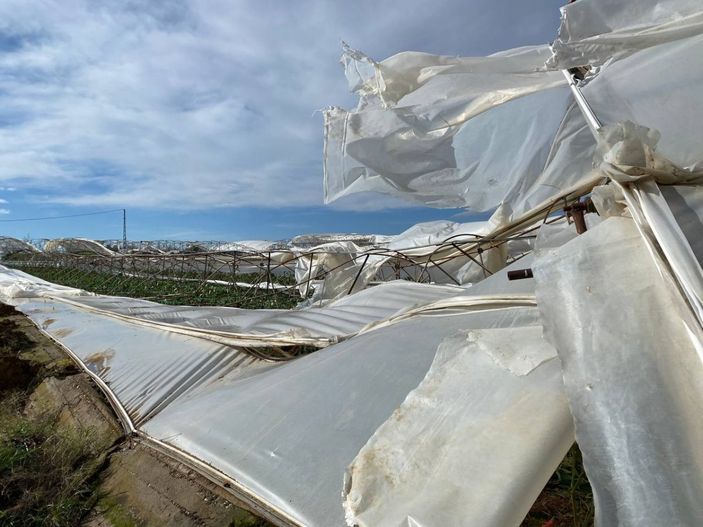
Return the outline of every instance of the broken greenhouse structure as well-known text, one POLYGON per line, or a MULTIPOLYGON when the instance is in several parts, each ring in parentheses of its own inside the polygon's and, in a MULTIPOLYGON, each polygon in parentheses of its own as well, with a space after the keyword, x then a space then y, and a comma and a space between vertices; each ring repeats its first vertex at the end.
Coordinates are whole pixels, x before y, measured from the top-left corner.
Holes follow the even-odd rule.
POLYGON ((699 415, 703 400, 703 288, 702 255, 703 95, 699 87, 703 46, 703 9, 694 0, 641 0, 635 7, 608 0, 581 0, 563 8, 560 32, 553 45, 512 50, 486 57, 446 57, 404 52, 379 63, 347 47, 342 56, 351 88, 361 97, 356 110, 329 109, 325 117, 325 188, 328 201, 362 189, 383 192, 437 207, 461 206, 494 213, 488 223, 441 234, 424 225, 379 250, 338 241, 313 253, 307 268, 295 268, 309 284, 315 266, 328 268, 311 301, 295 310, 247 310, 223 307, 166 306, 144 300, 92 295, 3 267, 0 284, 3 301, 15 304, 86 369, 110 399, 128 432, 210 477, 264 517, 279 525, 518 525, 575 439, 579 444, 595 496, 597 525, 696 525, 703 516, 703 427, 699 415), (397 249, 420 265, 441 259, 453 280, 443 284, 393 280, 376 285, 380 267, 397 249), (271 355, 268 351, 302 344, 319 349, 304 356, 271 355), (511 254, 508 242, 530 242, 511 254), (534 278, 509 281, 515 274, 534 278))

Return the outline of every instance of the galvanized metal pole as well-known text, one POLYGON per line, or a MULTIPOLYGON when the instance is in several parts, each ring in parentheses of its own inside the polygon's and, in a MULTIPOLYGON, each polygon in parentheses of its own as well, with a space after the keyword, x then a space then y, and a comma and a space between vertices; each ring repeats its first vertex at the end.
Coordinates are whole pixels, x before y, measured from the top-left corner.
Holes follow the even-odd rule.
POLYGON ((562 72, 568 83, 571 91, 593 135, 598 141, 599 135, 599 130, 603 127, 593 110, 578 86, 574 77, 568 70, 564 69, 562 72))

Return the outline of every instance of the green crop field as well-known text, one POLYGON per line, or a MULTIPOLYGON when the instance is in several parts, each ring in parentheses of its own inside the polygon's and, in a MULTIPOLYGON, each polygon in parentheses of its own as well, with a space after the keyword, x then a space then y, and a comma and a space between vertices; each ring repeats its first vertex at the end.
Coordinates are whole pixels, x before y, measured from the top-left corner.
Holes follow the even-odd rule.
MULTIPOLYGON (((239 287, 232 284, 212 284, 189 275, 171 278, 160 273, 159 276, 130 276, 124 274, 82 270, 64 267, 34 266, 28 263, 13 262, 12 267, 57 284, 78 288, 99 294, 146 299, 170 305, 225 306, 254 309, 266 308, 271 309, 290 309, 302 300, 294 288, 283 290, 268 290, 264 287, 258 288, 239 287)), ((236 274, 236 282, 257 283, 261 281, 261 276, 253 274, 236 274)), ((290 277, 276 277, 276 282, 291 285, 293 281, 290 277)), ((209 279, 223 279, 225 276, 215 276, 209 279)))

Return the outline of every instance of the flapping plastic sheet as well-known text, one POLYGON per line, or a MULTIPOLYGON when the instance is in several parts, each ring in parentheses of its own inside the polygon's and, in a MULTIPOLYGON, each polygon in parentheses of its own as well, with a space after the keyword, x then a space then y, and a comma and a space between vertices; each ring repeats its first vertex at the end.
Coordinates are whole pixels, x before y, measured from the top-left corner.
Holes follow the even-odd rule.
POLYGON ((427 376, 363 447, 349 468, 344 493, 347 524, 351 526, 452 526, 475 525, 503 527, 520 524, 551 475, 573 442, 573 425, 562 383, 560 365, 554 349, 543 340, 541 326, 461 331, 442 341, 427 376))
POLYGON ((480 222, 459 223, 443 220, 420 223, 395 236, 389 238, 381 245, 368 248, 363 248, 351 242, 335 242, 316 246, 296 261, 296 279, 301 294, 306 297, 311 288, 315 289, 309 303, 313 305, 327 304, 331 300, 365 289, 373 279, 387 280, 382 266, 397 258, 409 275, 422 273, 423 277, 432 283, 441 284, 451 283, 463 285, 475 283, 504 268, 511 247, 518 251, 525 248, 524 244, 503 244, 483 250, 479 264, 456 251, 451 259, 437 253, 442 243, 449 242, 464 243, 478 240, 505 222, 504 212, 500 208, 488 221, 480 222), (327 273, 322 281, 314 279, 323 271, 327 273))
POLYGON ((537 284, 537 298, 547 339, 557 348, 563 367, 565 383, 575 421, 576 438, 583 453, 586 470, 595 494, 597 525, 697 525, 703 516, 703 456, 700 447, 703 442, 703 422, 699 417, 703 402, 703 367, 700 326, 667 273, 661 273, 631 219, 609 218, 596 227, 559 248, 545 251, 537 256, 533 267, 537 284))
MULTIPOLYGON (((507 220, 589 177, 597 145, 566 89, 536 82, 531 93, 519 90, 500 99, 494 96, 503 89, 490 83, 511 78, 505 69, 495 75, 488 73, 494 58, 486 56, 486 67, 450 75, 452 67, 421 67, 414 63, 414 54, 392 56, 393 68, 369 60, 373 68, 357 68, 365 80, 352 83, 362 95, 362 104, 353 112, 332 108, 326 115, 325 179, 327 200, 364 189, 385 192, 433 206, 462 206, 478 211, 504 205, 507 220), (459 86, 470 78, 473 84, 464 96, 449 97, 452 82, 459 86), (398 71, 401 79, 387 98, 383 98, 398 71), (492 101, 476 113, 474 99, 492 101), (407 81, 408 70, 421 81, 407 81), (445 119, 440 127, 436 119, 445 119)), ((703 93, 700 89, 699 58, 703 52, 703 36, 693 31, 685 38, 663 41, 633 54, 625 54, 606 64, 581 89, 600 121, 609 124, 631 121, 659 133, 658 152, 676 166, 689 171, 701 170, 703 159, 699 146, 703 140, 703 93)), ((530 78, 549 75, 544 69, 537 68, 530 78)), ((510 60, 531 63, 518 54, 510 60)))
POLYGON ((632 2, 617 0, 581 0, 561 7, 562 18, 558 36, 552 46, 555 55, 549 61, 550 66, 562 69, 594 64, 598 65, 640 50, 699 34, 703 31, 703 7, 699 0, 639 0, 632 2))
POLYGON ((491 57, 449 59, 425 54, 403 53, 377 64, 367 58, 364 67, 357 67, 361 59, 345 55, 347 73, 356 79, 352 84, 361 97, 360 106, 352 113, 335 107, 325 113, 325 189, 327 202, 354 192, 369 190, 391 194, 437 207, 467 207, 477 211, 488 210, 504 202, 508 217, 526 210, 581 178, 591 165, 590 156, 582 154, 579 145, 592 143, 592 138, 559 72, 544 70, 545 47, 515 49, 491 57), (559 174, 546 170, 552 159, 568 159, 569 163, 559 163, 559 174))

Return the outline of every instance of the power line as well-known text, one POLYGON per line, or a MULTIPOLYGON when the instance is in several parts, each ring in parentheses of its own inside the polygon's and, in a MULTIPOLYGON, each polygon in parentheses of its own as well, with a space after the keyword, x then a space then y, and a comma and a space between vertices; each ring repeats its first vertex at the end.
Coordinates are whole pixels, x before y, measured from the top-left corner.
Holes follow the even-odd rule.
POLYGON ((117 212, 123 212, 124 209, 120 208, 121 209, 115 209, 109 210, 75 214, 70 215, 54 216, 32 218, 10 219, 0 219, 0 222, 10 222, 33 221, 69 218, 105 214, 117 212))

